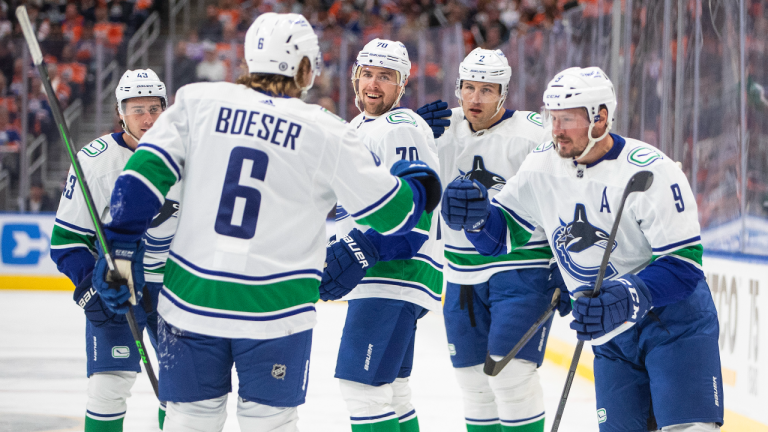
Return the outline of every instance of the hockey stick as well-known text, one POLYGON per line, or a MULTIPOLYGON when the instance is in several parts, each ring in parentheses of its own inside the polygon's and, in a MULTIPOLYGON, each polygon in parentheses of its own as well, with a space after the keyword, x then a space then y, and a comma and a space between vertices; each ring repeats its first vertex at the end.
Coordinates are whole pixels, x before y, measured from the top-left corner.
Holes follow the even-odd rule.
MULTIPOLYGON (((653 182, 653 174, 649 171, 641 171, 633 175, 628 182, 623 194, 614 223, 609 236, 594 288, 589 297, 594 297, 599 293, 608 264, 623 210, 626 200, 631 193, 648 191, 653 182)), ((584 340, 579 340, 574 353, 567 378, 555 418, 552 427, 551 432, 557 432, 562 418, 565 406, 576 371, 579 360, 584 344, 584 340)))
MULTIPOLYGON (((560 293, 560 289, 556 287, 552 302, 546 310, 527 332, 522 336, 520 340, 505 357, 498 361, 494 361, 491 357, 490 352, 487 353, 484 368, 484 374, 491 376, 497 376, 503 369, 529 341, 538 330, 549 318, 553 313, 559 302, 560 293)), ((647 266, 650 262, 650 259, 634 269, 625 274, 635 274, 647 266)))
MULTIPOLYGON (((127 283, 116 270, 113 258, 108 248, 104 233, 103 226, 95 209, 92 196, 83 174, 81 166, 76 156, 77 152, 69 139, 70 134, 55 93, 53 90, 40 47, 35 35, 25 7, 21 5, 16 10, 16 15, 21 27, 32 57, 33 62, 36 66, 46 93, 57 127, 62 138, 78 182, 82 192, 93 223, 98 241, 101 246, 112 280, 122 284, 127 283)), ((143 338, 136 321, 135 315, 132 307, 128 307, 127 320, 138 350, 155 393, 159 398, 157 379, 151 364, 145 353, 142 342, 143 338)), ((132 293, 132 297, 136 295, 132 293)))
POLYGON ((546 310, 526 332, 506 356, 498 361, 494 361, 491 357, 490 352, 487 353, 484 368, 484 374, 491 376, 497 376, 503 369, 519 352, 529 341, 542 325, 551 317, 560 301, 560 296, 561 292, 559 288, 555 288, 553 298, 550 304, 546 310))

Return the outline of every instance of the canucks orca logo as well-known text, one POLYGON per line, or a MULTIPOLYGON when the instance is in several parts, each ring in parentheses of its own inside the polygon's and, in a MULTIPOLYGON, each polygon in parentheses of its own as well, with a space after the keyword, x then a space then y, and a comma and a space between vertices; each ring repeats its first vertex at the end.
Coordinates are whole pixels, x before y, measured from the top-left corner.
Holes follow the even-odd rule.
POLYGON ((475 154, 473 162, 473 168, 466 173, 460 170, 461 176, 457 179, 476 180, 489 190, 493 189, 499 191, 503 188, 507 181, 501 176, 490 171, 485 168, 483 157, 475 154))
MULTIPOLYGON (((576 204, 573 221, 567 224, 561 220, 561 226, 553 233, 552 237, 561 270, 565 270, 574 279, 584 284, 595 283, 604 252, 607 245, 609 236, 607 232, 591 224, 588 220, 584 204, 576 204)), ((619 273, 610 262, 606 270, 605 279, 610 279, 619 273)), ((618 246, 617 242, 613 242, 612 251, 618 246)))
POLYGON ((154 228, 159 226, 171 218, 177 216, 179 209, 179 203, 170 199, 166 199, 164 203, 159 212, 152 221, 150 228, 154 228))

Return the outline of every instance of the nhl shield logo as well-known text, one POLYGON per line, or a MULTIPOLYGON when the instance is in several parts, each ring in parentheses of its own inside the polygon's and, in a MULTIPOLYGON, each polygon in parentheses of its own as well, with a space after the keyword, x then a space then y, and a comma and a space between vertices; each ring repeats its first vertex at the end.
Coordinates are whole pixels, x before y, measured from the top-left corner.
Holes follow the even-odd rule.
POLYGON ((274 364, 273 367, 271 374, 272 374, 273 378, 277 379, 284 380, 286 373, 286 366, 284 365, 278 364, 274 364))

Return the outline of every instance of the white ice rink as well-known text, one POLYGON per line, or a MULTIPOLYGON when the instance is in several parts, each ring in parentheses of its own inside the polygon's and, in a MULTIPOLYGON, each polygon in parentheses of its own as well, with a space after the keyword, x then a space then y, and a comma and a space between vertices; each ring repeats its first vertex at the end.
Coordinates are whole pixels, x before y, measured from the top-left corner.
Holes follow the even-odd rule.
MULTIPOLYGON (((0 291, 0 432, 82 431, 87 389, 84 332, 85 317, 67 292, 0 291)), ((412 378, 413 403, 417 410, 422 431, 465 432, 460 392, 454 378, 449 358, 442 315, 430 313, 419 321, 412 378)), ((337 351, 346 312, 346 303, 318 303, 318 323, 314 333, 308 394, 306 403, 299 408, 301 432, 350 431, 348 413, 339 391, 337 380, 333 377, 337 351)), ((577 375, 560 429, 564 432, 597 431, 593 384, 577 375)), ((140 374, 133 389, 124 426, 125 431, 156 431, 157 402, 145 374, 140 374)), ((565 368, 546 361, 539 371, 544 388, 547 416, 547 432, 550 427, 566 375, 565 368)), ((231 394, 225 431, 239 431, 234 409, 236 398, 231 394)), ((157 363, 152 353, 152 362, 156 368, 157 363)))

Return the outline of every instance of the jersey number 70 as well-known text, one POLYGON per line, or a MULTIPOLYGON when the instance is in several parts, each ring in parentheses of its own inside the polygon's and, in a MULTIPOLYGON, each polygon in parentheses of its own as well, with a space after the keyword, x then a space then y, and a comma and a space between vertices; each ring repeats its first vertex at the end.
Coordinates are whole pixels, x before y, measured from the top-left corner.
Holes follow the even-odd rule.
POLYGON ((268 156, 265 152, 251 148, 243 147, 235 147, 232 151, 229 160, 215 224, 215 231, 222 235, 244 239, 249 239, 254 236, 261 202, 261 192, 255 188, 259 183, 264 181, 269 160, 268 156))

